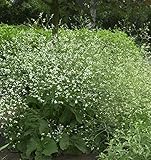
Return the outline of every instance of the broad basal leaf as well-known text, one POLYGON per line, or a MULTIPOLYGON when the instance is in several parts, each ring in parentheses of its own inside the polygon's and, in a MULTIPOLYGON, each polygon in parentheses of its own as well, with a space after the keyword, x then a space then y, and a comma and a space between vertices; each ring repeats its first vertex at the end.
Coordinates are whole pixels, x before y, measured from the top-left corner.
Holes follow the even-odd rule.
POLYGON ((70 142, 69 141, 69 135, 65 133, 65 135, 64 133, 59 143, 59 145, 62 150, 66 150, 69 146, 70 142))
POLYGON ((47 138, 46 137, 44 144, 44 149, 42 153, 43 154, 47 156, 49 156, 54 153, 58 152, 58 148, 56 143, 53 139, 47 138), (46 142, 46 140, 47 140, 47 141, 46 142))
POLYGON ((73 114, 68 107, 66 107, 63 112, 60 118, 59 119, 60 122, 65 125, 66 124, 70 123, 70 121, 73 116, 73 114))
POLYGON ((47 133, 49 129, 47 121, 43 120, 38 121, 40 122, 39 131, 40 134, 45 133, 47 133))
POLYGON ((27 146, 26 155, 28 157, 30 157, 31 153, 36 150, 37 146, 37 143, 35 139, 33 138, 31 138, 29 142, 28 144, 27 142, 27 146))
POLYGON ((72 139, 71 137, 73 145, 79 149, 82 153, 86 153, 87 152, 87 148, 85 143, 83 139, 81 138, 83 137, 77 136, 72 136, 72 139))

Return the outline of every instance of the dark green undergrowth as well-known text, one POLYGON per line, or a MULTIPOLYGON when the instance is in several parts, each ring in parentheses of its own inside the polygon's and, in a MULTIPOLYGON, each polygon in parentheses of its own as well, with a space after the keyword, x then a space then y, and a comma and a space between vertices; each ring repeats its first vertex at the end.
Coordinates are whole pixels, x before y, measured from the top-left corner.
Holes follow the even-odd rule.
POLYGON ((51 31, 47 31, 40 29, 30 28, 23 26, 6 26, 4 25, 0 27, 0 48, 1 46, 0 58, 1 94, 0 113, 1 129, 11 146, 15 148, 21 153, 22 159, 44 160, 62 153, 100 153, 99 160, 103 159, 108 160, 151 159, 150 149, 151 133, 150 124, 151 88, 151 84, 150 80, 151 76, 149 64, 143 58, 143 49, 137 47, 134 41, 124 33, 117 30, 112 32, 107 30, 90 31, 86 29, 76 30, 60 29, 58 39, 52 40, 51 35, 51 31))

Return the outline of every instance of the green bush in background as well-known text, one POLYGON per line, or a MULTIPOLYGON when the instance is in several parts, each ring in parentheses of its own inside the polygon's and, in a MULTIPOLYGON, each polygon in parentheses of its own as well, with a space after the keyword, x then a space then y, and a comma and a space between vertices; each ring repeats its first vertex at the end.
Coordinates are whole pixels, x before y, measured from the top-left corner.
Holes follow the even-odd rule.
MULTIPOLYGON (((150 140, 150 127, 145 126, 148 132, 146 133, 140 124, 150 124, 150 96, 151 92, 150 71, 150 66, 143 58, 143 49, 137 48, 135 42, 124 33, 119 31, 110 32, 106 30, 94 31, 90 31, 86 29, 76 30, 60 30, 58 39, 52 41, 50 31, 46 31, 39 29, 24 27, 18 27, 1 25, 0 29, 1 43, 0 71, 2 90, 0 107, 1 129, 11 145, 21 152, 24 159, 35 157, 35 159, 44 159, 58 152, 81 152, 85 153, 96 152, 102 152, 101 156, 110 159, 110 154, 118 157, 117 150, 121 154, 126 151, 127 155, 132 154, 132 157, 136 155, 133 151, 135 143, 137 149, 140 144, 137 137, 147 137, 148 141, 150 140), (116 148, 121 142, 124 147, 120 151, 116 148), (108 148, 107 154, 103 154, 104 150, 108 148), (132 137, 132 133, 136 135, 136 139, 132 137), (127 140, 130 136, 131 140, 127 140), (126 142, 128 146, 124 146, 126 142)), ((142 144, 141 149, 151 148, 146 140, 144 145, 142 144)), ((149 149, 141 154, 146 154, 149 149)))
POLYGON ((36 1, 33 0, 28 2, 29 1, 24 1, 23 3, 19 4, 13 5, 12 1, 8 0, 0 0, 0 21, 1 23, 12 24, 21 24, 29 22, 32 18, 34 19, 38 19, 39 15, 41 12, 45 12, 45 14, 48 14, 49 12, 49 7, 40 0, 36 1))
MULTIPOLYGON (((96 23, 97 27, 108 28, 112 28, 120 22, 123 21, 132 24, 130 25, 135 24, 138 28, 142 27, 145 23, 150 22, 151 13, 150 6, 150 2, 147 3, 147 0, 141 1, 133 1, 127 0, 123 1, 117 0, 102 0, 97 2, 96 7, 96 23)), ((11 1, 9 0, 1 0, 0 7, 1 10, 0 15, 0 22, 12 24, 19 24, 25 22, 27 22, 27 20, 32 18, 37 19, 40 13, 43 12, 45 16, 47 13, 50 17, 52 13, 52 9, 41 0, 36 1, 34 0, 29 1, 25 0, 24 2, 19 5, 12 5, 11 1)), ((81 1, 75 0, 69 1, 65 1, 59 0, 60 8, 60 19, 62 19, 62 24, 66 24, 71 28, 76 26, 77 27, 83 24, 85 20, 90 18, 90 2, 85 0, 81 1), (85 8, 84 10, 84 5, 81 4, 85 3, 85 8), (83 18, 83 23, 82 21, 83 18)))
POLYGON ((98 6, 98 16, 101 21, 104 26, 105 27, 109 28, 110 27, 115 27, 113 26, 119 22, 117 21, 125 20, 130 23, 133 24, 137 24, 137 27, 141 27, 143 24, 144 23, 150 21, 150 13, 151 15, 150 6, 151 4, 150 4, 145 1, 133 1, 127 0, 123 1, 117 0, 103 0, 102 2, 101 0, 98 6))

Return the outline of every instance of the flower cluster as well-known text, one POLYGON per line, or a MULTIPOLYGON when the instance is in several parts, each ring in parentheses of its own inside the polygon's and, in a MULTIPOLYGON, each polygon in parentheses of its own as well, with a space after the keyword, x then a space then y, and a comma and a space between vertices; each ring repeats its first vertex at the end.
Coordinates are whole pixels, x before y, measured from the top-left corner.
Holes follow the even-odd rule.
POLYGON ((0 60, 0 72, 2 79, 1 83, 2 87, 1 93, 0 114, 1 128, 5 130, 4 133, 16 146, 22 139, 22 135, 31 135, 38 132, 42 140, 46 137, 52 138, 58 143, 65 133, 72 137, 74 135, 80 136, 90 150, 101 148, 102 143, 108 139, 109 133, 113 131, 116 126, 121 126, 126 127, 125 117, 132 117, 134 113, 139 113, 143 112, 144 102, 147 101, 145 105, 149 106, 150 102, 148 98, 150 91, 149 71, 144 72, 146 64, 143 61, 140 50, 136 47, 134 42, 124 33, 117 31, 114 33, 104 30, 100 31, 76 30, 60 30, 59 36, 55 43, 45 35, 32 29, 17 33, 10 41, 5 39, 1 42, 2 50, 2 56, 6 58, 0 60))

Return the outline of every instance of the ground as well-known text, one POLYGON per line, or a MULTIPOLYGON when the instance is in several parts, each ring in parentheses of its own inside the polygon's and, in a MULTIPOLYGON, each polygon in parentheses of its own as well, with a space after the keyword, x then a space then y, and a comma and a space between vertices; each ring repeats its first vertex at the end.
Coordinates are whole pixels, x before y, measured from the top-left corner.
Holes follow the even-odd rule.
MULTIPOLYGON (((56 158, 53 159, 56 160, 96 160, 95 155, 91 155, 91 154, 89 155, 77 155, 79 156, 75 155, 77 156, 73 155, 62 155, 56 158)), ((18 153, 9 151, 10 150, 5 150, 1 152, 0 155, 0 160, 20 160, 20 157, 18 153)))

